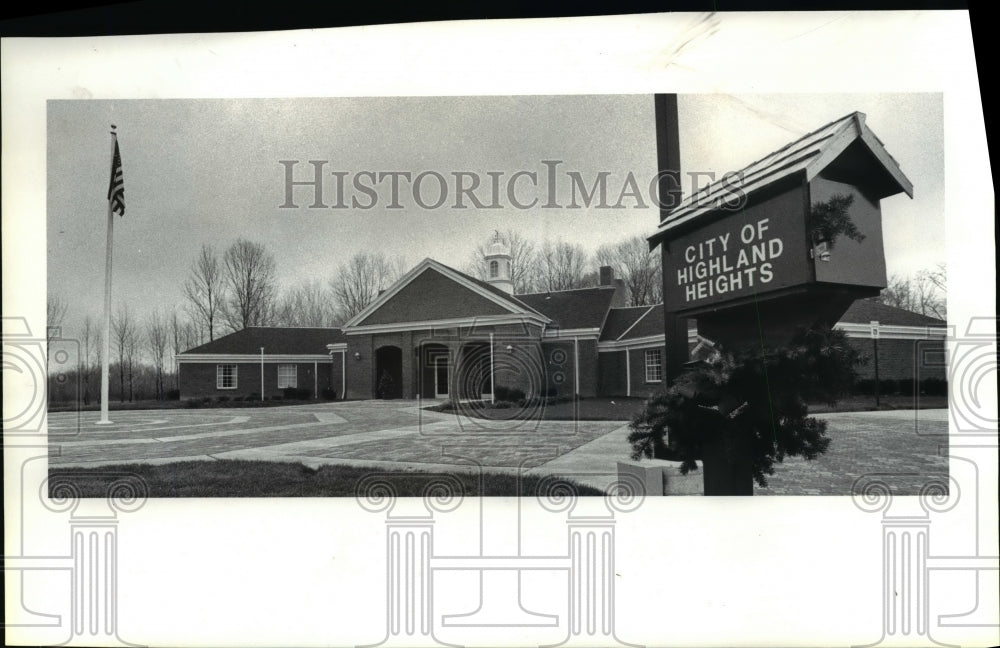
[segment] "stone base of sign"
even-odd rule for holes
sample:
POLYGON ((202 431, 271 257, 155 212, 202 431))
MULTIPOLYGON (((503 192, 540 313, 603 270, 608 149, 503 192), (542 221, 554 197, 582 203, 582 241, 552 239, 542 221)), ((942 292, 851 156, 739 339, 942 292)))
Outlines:
POLYGON ((690 471, 685 475, 680 470, 681 462, 658 459, 644 459, 640 461, 617 461, 617 469, 619 478, 638 479, 645 489, 645 494, 649 496, 670 495, 702 495, 704 491, 702 467, 698 461, 698 468, 690 471))

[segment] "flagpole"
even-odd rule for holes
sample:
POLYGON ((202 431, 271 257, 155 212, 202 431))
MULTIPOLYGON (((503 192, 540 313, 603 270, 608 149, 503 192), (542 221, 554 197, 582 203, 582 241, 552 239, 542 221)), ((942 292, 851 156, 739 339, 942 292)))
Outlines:
MULTIPOLYGON (((112 258, 113 244, 113 218, 112 201, 109 197, 107 208, 106 274, 105 279, 104 320, 104 332, 101 383, 101 416, 97 424, 104 425, 113 423, 109 420, 109 372, 111 325, 112 258)), ((115 126, 112 124, 112 137, 111 146, 112 168, 114 165, 114 157, 116 138, 115 126)))

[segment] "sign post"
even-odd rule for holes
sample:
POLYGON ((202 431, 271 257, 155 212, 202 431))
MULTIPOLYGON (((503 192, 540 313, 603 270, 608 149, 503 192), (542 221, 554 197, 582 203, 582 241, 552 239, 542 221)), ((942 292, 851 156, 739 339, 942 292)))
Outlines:
POLYGON ((874 388, 876 409, 880 407, 880 388, 879 357, 878 342, 879 334, 879 321, 871 321, 871 335, 873 342, 874 368, 874 388))
MULTIPOLYGON (((852 113, 813 132, 680 201, 677 96, 657 95, 655 99, 661 218, 657 230, 649 239, 651 248, 662 246, 667 377, 673 382, 687 357, 687 318, 697 319, 698 333, 728 352, 746 351, 761 355, 788 344, 801 329, 831 329, 856 299, 878 295, 886 284, 880 199, 903 192, 912 197, 912 185, 866 124, 862 113, 852 113)), ((732 495, 753 494, 752 445, 723 428, 717 439, 703 441, 705 494, 732 495)), ((872 334, 877 349, 877 322, 872 334)))
MULTIPOLYGON (((682 199, 677 94, 656 94, 654 98, 658 171, 657 178, 657 194, 660 210, 660 222, 664 222, 674 208, 680 204, 682 199)), ((664 297, 664 322, 665 342, 663 366, 664 379, 667 384, 679 375, 688 359, 688 319, 677 315, 675 303, 664 297)), ((665 246, 662 252, 665 270, 667 253, 665 246)))

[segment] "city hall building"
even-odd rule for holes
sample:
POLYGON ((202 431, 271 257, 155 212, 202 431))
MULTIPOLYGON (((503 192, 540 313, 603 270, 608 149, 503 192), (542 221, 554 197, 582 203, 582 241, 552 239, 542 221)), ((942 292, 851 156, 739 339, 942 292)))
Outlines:
MULTIPOLYGON (((177 355, 181 397, 276 397, 296 388, 300 397, 349 399, 402 398, 492 400, 517 396, 647 397, 664 388, 665 305, 627 307, 627 289, 609 267, 601 267, 597 287, 530 294, 513 294, 510 251, 496 239, 485 253, 489 280, 480 280, 429 258, 419 263, 339 329, 250 327, 177 355)), ((765 209, 775 230, 808 200, 809 192, 849 191, 857 197, 854 217, 881 251, 879 197, 892 194, 908 183, 857 112, 814 131, 746 168, 742 177, 751 199, 747 208, 765 209), (788 204, 766 207, 786 194, 795 198, 788 204)), ((864 356, 878 355, 881 379, 944 378, 945 322, 880 304, 870 299, 856 300, 837 323, 864 356)), ((849 244, 838 244, 834 259, 791 239, 777 247, 773 243, 761 253, 776 257, 760 265, 759 290, 782 288, 784 265, 802 266, 821 285, 835 290, 844 276, 857 284, 856 273, 884 277, 884 262, 879 251, 880 268, 868 268, 849 244)), ((713 352, 712 342, 688 330, 688 353, 694 359, 713 352)), ((871 279, 867 295, 877 294, 877 279, 871 279)), ((874 362, 862 369, 870 374, 874 362)))
MULTIPOLYGON (((510 293, 509 257, 502 243, 494 242, 489 260, 493 281, 482 281, 428 258, 421 262, 341 328, 248 327, 178 355, 181 398, 284 396, 286 388, 296 388, 311 398, 361 399, 398 398, 492 400, 506 388, 529 396, 648 397, 663 388, 664 305, 627 307, 627 289, 608 266, 600 269, 601 285, 584 289, 517 295, 510 293)), ((837 324, 861 354, 872 359, 878 352, 881 379, 945 378, 943 358, 946 322, 868 300, 858 300, 837 324)), ((692 359, 712 354, 712 343, 690 328, 688 342, 692 359)), ((859 372, 862 378, 873 378, 874 361, 867 362, 859 372)))

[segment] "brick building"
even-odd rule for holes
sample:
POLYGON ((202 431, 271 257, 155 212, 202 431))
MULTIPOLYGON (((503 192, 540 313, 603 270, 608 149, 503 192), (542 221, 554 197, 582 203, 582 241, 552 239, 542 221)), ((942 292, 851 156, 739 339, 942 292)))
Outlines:
MULTIPOLYGON (((767 297, 792 294, 802 288, 791 279, 805 276, 814 290, 800 308, 768 311, 767 331, 780 332, 808 322, 841 327, 863 355, 874 355, 877 346, 880 379, 944 378, 944 322, 879 304, 859 296, 877 295, 885 279, 879 199, 903 191, 910 195, 913 188, 859 114, 855 112, 789 144, 738 173, 747 200, 740 217, 759 212, 758 235, 767 222, 774 232, 795 228, 733 259, 724 256, 729 234, 719 235, 722 254, 696 263, 693 243, 683 252, 691 267, 675 271, 698 280, 696 287, 663 283, 676 313, 666 314, 663 305, 627 307, 626 288, 609 267, 601 267, 598 287, 546 293, 513 294, 510 250, 497 238, 485 253, 488 280, 479 280, 429 258, 422 261, 339 329, 249 328, 182 353, 178 358, 182 398, 213 396, 278 396, 291 387, 316 398, 446 398, 494 400, 513 389, 527 396, 649 396, 664 386, 666 318, 679 314, 701 324, 701 333, 720 339, 756 338, 767 297), (842 192, 851 195, 851 220, 865 235, 855 240, 840 238, 832 255, 833 240, 808 245, 802 208, 842 192), (714 303, 684 311, 677 306, 713 293, 716 299, 731 300, 735 292, 753 318, 736 318, 731 309, 718 314, 714 303), (758 285, 742 276, 760 270, 758 285), (712 267, 730 273, 711 278, 712 267)), ((732 186, 722 181, 689 198, 669 214, 655 238, 667 227, 694 218, 723 220, 731 215, 724 198, 732 186)), ((697 355, 712 345, 689 328, 687 353, 697 355)), ((861 375, 874 375, 874 356, 861 375)), ((664 269, 671 259, 664 244, 664 269)), ((683 327, 677 341, 683 356, 683 327)))
MULTIPOLYGON (((509 258, 501 253, 494 282, 479 280, 430 259, 425 259, 341 328, 297 328, 253 327, 230 334, 179 355, 181 398, 281 396, 288 387, 304 390, 313 398, 416 398, 494 399, 494 387, 518 390, 527 395, 648 397, 663 387, 664 306, 626 307, 626 289, 608 267, 602 268, 600 286, 575 290, 518 295, 509 294, 509 258)), ((877 335, 880 379, 945 378, 943 361, 945 322, 867 300, 858 300, 837 325, 864 356, 875 355, 873 335, 877 335)), ((709 349, 711 343, 689 328, 688 344, 693 357, 709 349)), ((874 376, 874 361, 861 368, 862 379, 874 376)))
POLYGON ((946 381, 945 342, 947 328, 944 320, 881 304, 875 299, 863 299, 855 302, 848 310, 836 327, 845 331, 851 343, 867 361, 858 371, 859 380, 874 379, 877 365, 880 380, 921 380, 929 378, 946 381))

